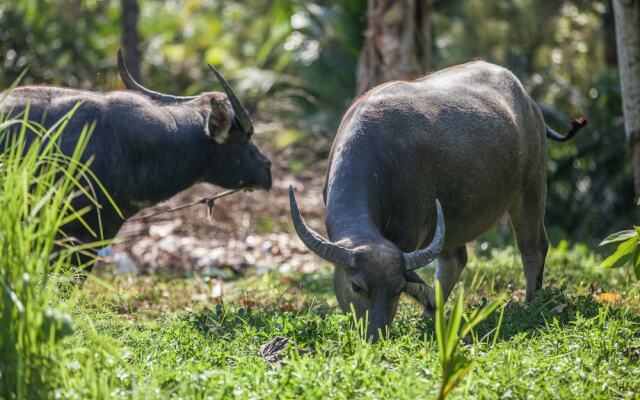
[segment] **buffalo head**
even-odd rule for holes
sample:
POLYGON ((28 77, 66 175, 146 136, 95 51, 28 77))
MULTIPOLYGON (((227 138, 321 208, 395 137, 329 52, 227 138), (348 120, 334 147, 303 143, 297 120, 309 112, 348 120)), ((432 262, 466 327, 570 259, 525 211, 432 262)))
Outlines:
POLYGON ((209 65, 209 67, 225 91, 204 93, 198 96, 173 96, 157 92, 146 88, 134 80, 127 69, 121 51, 118 51, 118 63, 120 75, 127 89, 139 92, 160 104, 189 107, 202 112, 207 121, 201 133, 209 138, 210 155, 207 165, 203 165, 203 180, 222 187, 230 189, 258 187, 269 190, 272 184, 271 171, 271 163, 259 150, 251 140, 255 130, 246 110, 233 91, 228 83, 216 69, 209 65))
MULTIPOLYGON (((345 313, 354 310, 357 318, 367 322, 367 336, 376 342, 380 333, 384 334, 395 315, 400 295, 403 291, 427 306, 434 303, 431 289, 420 279, 414 270, 424 267, 434 260, 443 247, 445 230, 444 218, 440 202, 436 199, 437 219, 436 229, 432 242, 425 248, 411 252, 403 252, 389 241, 370 243, 355 243, 348 239, 334 243, 325 239, 306 225, 299 211, 292 186, 289 191, 293 225, 300 239, 312 252, 335 265, 334 274, 334 289, 339 305, 345 313)), ((433 310, 426 310, 427 314, 433 310)))

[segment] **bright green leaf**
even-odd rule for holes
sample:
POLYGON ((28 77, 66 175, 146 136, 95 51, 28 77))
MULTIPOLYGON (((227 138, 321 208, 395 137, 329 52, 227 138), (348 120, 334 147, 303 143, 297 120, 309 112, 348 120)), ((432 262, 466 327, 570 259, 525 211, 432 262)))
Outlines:
POLYGON ((638 239, 634 236, 621 243, 616 250, 612 255, 608 257, 602 262, 601 267, 606 268, 618 268, 623 266, 630 261, 633 254, 638 246, 638 239))
POLYGON ((632 263, 634 269, 634 273, 637 280, 640 280, 640 247, 636 247, 635 251, 634 251, 632 263))
POLYGON ((618 242, 625 241, 632 237, 638 237, 639 233, 637 229, 633 230, 626 230, 614 233, 610 235, 602 241, 599 245, 601 246, 609 244, 618 242))

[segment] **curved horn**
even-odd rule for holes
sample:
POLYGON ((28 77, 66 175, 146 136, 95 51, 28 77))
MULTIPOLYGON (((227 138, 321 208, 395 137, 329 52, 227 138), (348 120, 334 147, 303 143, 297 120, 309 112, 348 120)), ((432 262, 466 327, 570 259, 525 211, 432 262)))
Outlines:
POLYGON ((426 248, 403 254, 406 270, 413 270, 421 268, 427 265, 434 260, 443 248, 445 236, 445 226, 444 217, 441 205, 438 199, 436 199, 437 219, 436 229, 433 240, 426 248))
POLYGON ((222 86, 235 112, 237 121, 239 122, 240 126, 244 133, 247 133, 254 128, 245 108, 237 97, 228 83, 219 72, 212 66, 208 64, 209 67, 212 71, 222 86))
POLYGON ((130 74, 126 66, 121 49, 119 49, 117 54, 119 73, 121 78, 127 89, 142 93, 155 100, 162 102, 176 102, 189 101, 194 99, 197 97, 189 97, 166 95, 146 88, 137 82, 130 74))
POLYGON ((324 239, 317 233, 308 227, 304 221, 299 211, 292 185, 289 188, 289 193, 291 210, 294 227, 299 238, 310 250, 320 257, 335 264, 350 266, 355 266, 355 253, 351 250, 330 242, 324 239))

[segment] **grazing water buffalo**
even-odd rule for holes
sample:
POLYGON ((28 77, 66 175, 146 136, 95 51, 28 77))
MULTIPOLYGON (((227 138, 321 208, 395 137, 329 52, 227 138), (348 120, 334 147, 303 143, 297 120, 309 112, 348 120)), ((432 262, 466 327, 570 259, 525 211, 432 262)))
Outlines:
MULTIPOLYGON (((249 188, 258 187, 268 190, 272 186, 270 162, 251 141, 253 126, 246 111, 224 78, 211 66, 212 71, 226 92, 209 92, 191 97, 179 97, 163 94, 144 88, 131 77, 119 51, 118 60, 120 75, 129 91, 117 91, 101 93, 47 86, 35 86, 19 87, 0 94, 0 112, 19 114, 29 105, 29 119, 41 122, 45 127, 53 125, 72 109, 78 102, 82 103, 70 120, 62 136, 61 150, 70 155, 84 126, 95 122, 95 128, 85 151, 84 160, 94 157, 90 167, 122 212, 123 217, 111 206, 104 195, 98 191, 97 198, 102 207, 101 211, 94 210, 84 218, 95 232, 101 230, 104 239, 114 238, 126 218, 135 214, 141 209, 166 199, 200 181, 208 182, 226 188, 249 188)), ((64 228, 66 234, 81 242, 90 242, 96 240, 81 224, 75 223, 64 228)), ((79 197, 74 205, 78 209, 91 204, 86 198, 79 197)), ((81 257, 79 264, 91 263, 91 257, 81 257)))
POLYGON ((503 214, 508 213, 517 238, 526 280, 526 300, 532 300, 541 286, 548 243, 544 225, 546 186, 547 143, 545 136, 554 140, 567 140, 587 121, 573 121, 568 136, 563 136, 546 126, 540 111, 516 77, 506 69, 486 62, 478 61, 448 68, 411 82, 395 81, 375 87, 354 102, 343 118, 332 147, 324 189, 328 241, 307 227, 299 211, 292 188, 289 196, 294 226, 299 237, 311 251, 334 264, 334 284, 337 301, 346 313, 352 304, 357 316, 363 319, 368 312, 368 335, 374 339, 392 322, 400 295, 403 291, 425 306, 425 315, 432 315, 435 305, 433 292, 415 272, 437 258, 436 276, 447 298, 467 261, 466 243, 478 237, 498 221, 503 214))

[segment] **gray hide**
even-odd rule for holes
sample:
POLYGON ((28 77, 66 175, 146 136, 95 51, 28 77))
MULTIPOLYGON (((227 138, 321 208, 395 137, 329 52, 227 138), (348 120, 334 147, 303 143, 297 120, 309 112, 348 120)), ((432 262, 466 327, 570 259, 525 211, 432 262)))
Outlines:
MULTIPOLYGON (((309 230, 299 215, 292 189, 290 193, 294 225, 302 241, 318 255, 334 263, 334 288, 340 306, 346 313, 352 303, 358 318, 368 316, 368 335, 376 340, 380 331, 384 332, 394 317, 400 293, 405 292, 423 304, 427 315, 434 311, 434 293, 413 270, 425 266, 437 256, 436 276, 447 298, 467 261, 466 243, 486 232, 507 212, 515 231, 524 267, 527 300, 532 300, 541 286, 548 243, 543 222, 546 191, 547 136, 557 141, 566 139, 547 127, 538 108, 514 75, 504 68, 480 61, 451 67, 411 82, 399 81, 387 83, 374 88, 355 101, 346 113, 333 143, 324 191, 328 240, 309 230), (445 223, 440 221, 436 199, 443 205, 445 223), (446 235, 441 235, 446 222, 446 235)), ((587 121, 574 121, 568 137, 572 135, 587 121)))

